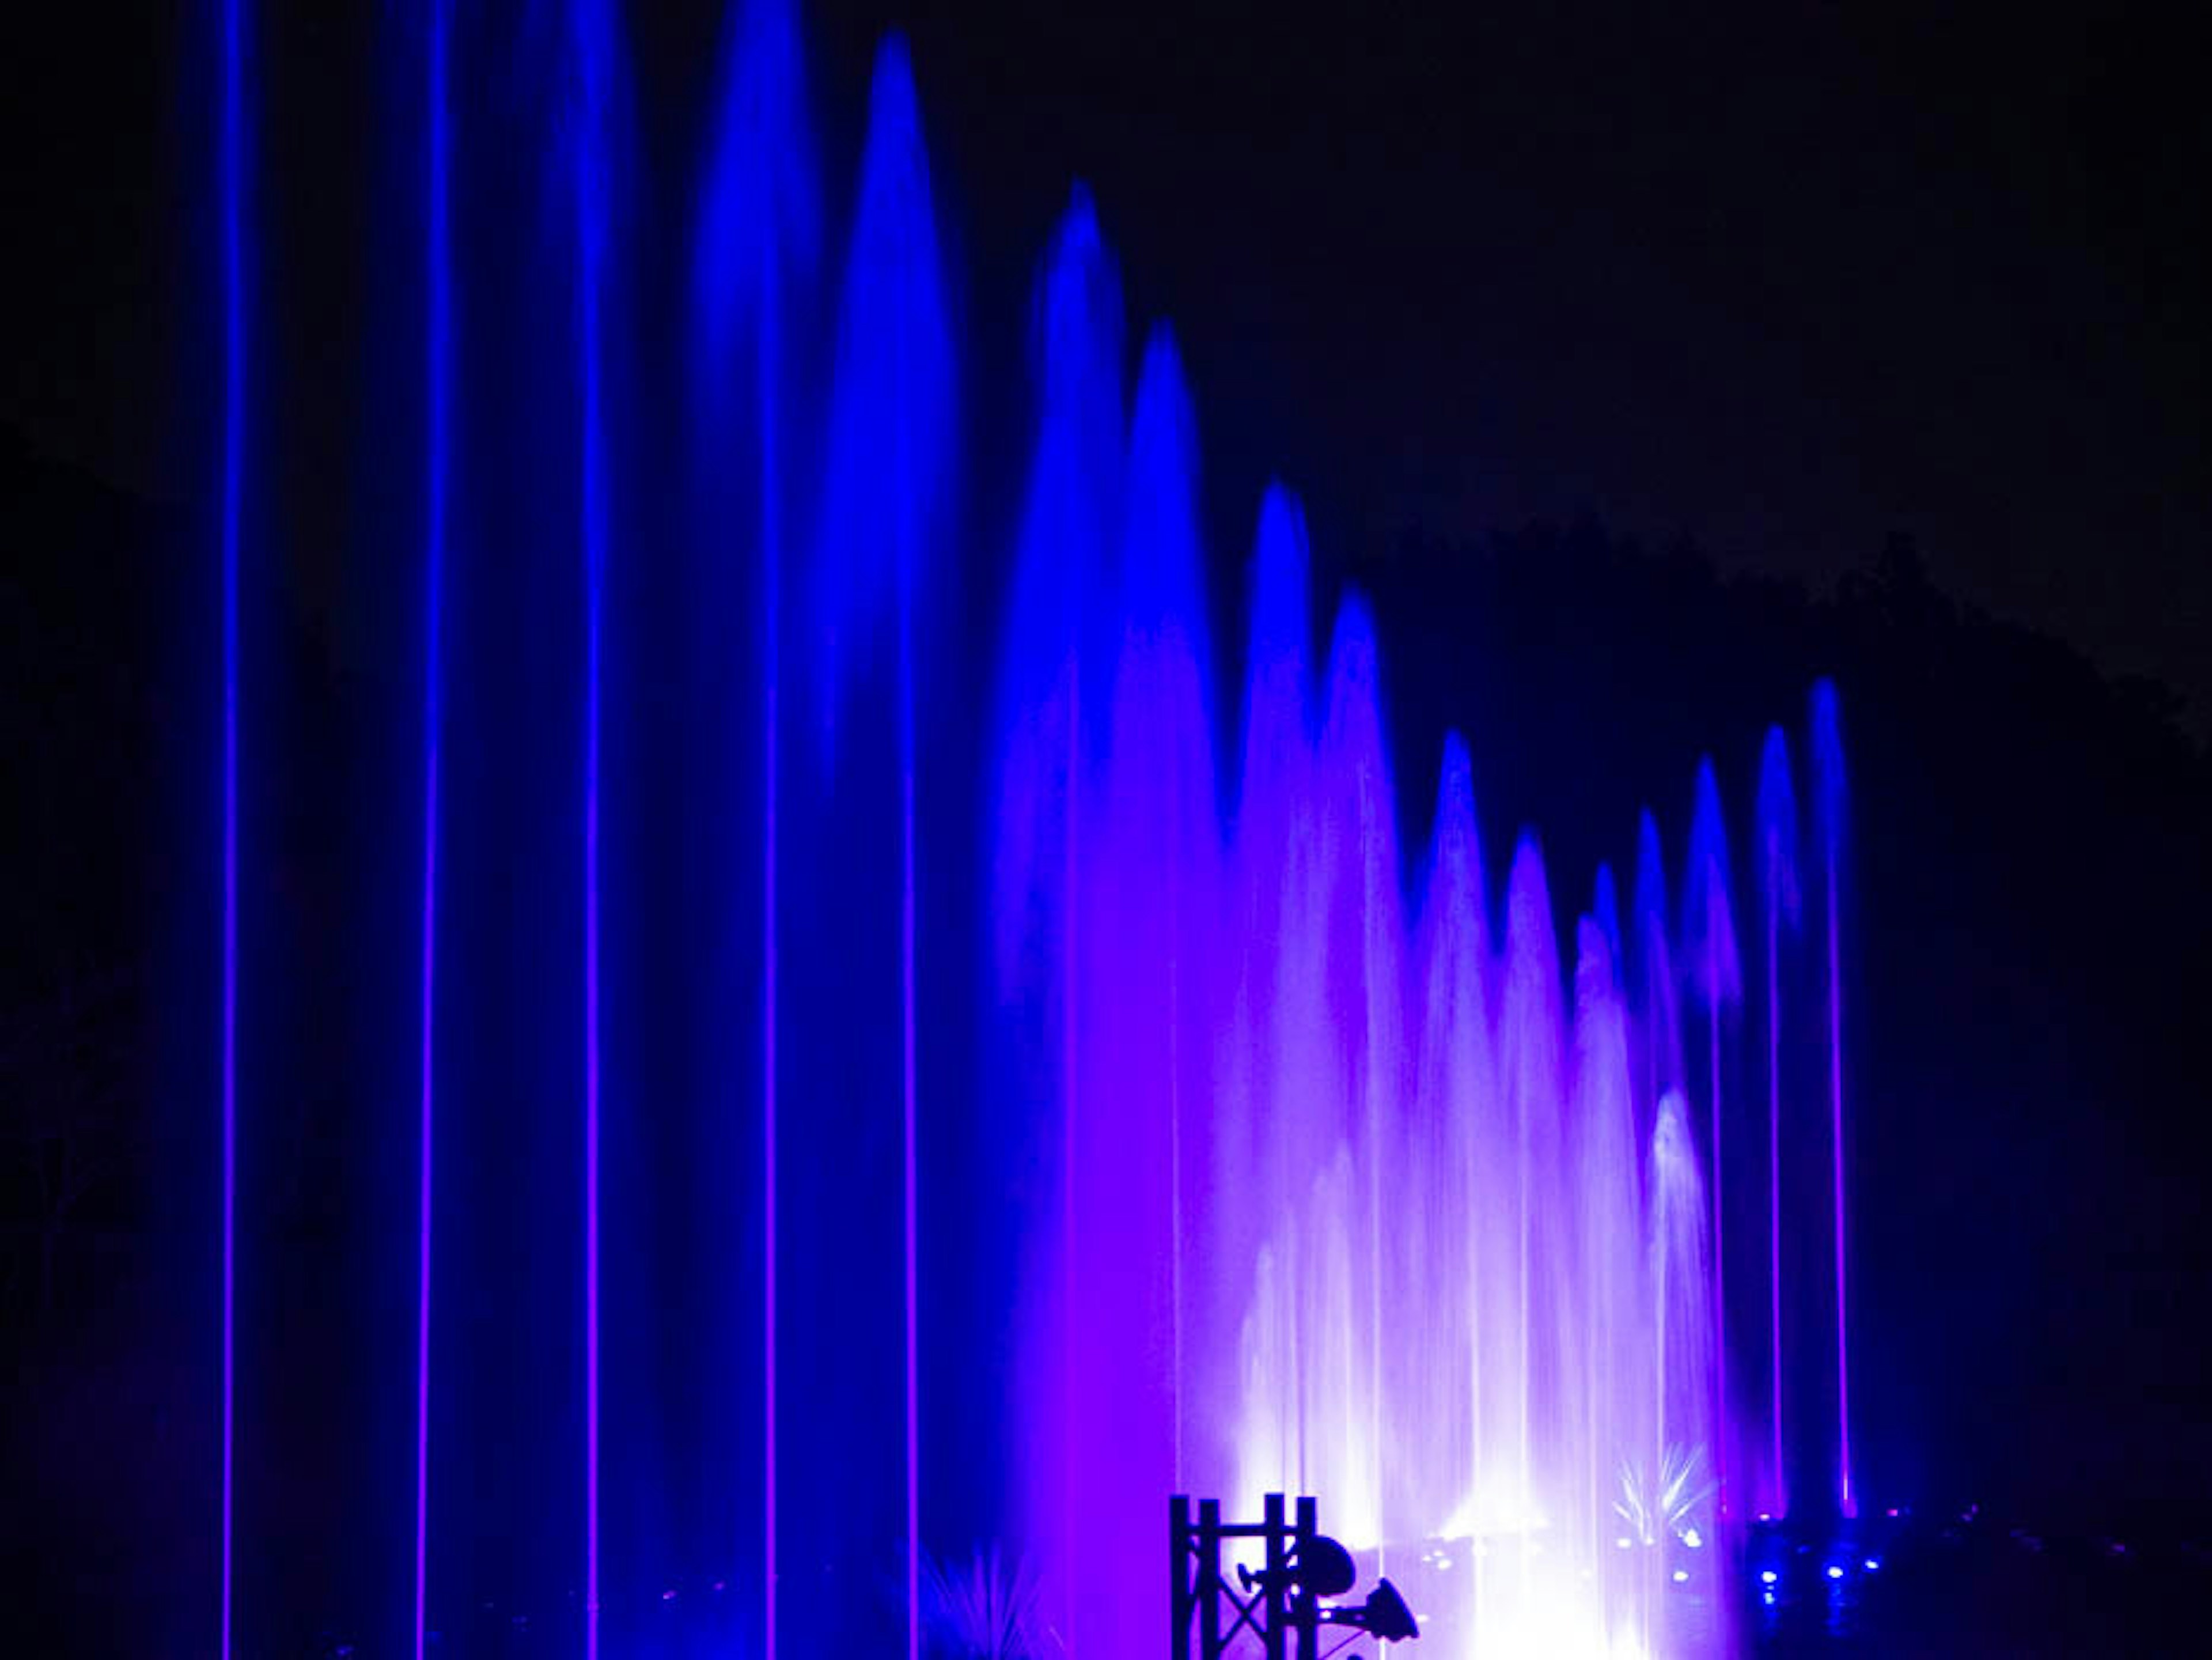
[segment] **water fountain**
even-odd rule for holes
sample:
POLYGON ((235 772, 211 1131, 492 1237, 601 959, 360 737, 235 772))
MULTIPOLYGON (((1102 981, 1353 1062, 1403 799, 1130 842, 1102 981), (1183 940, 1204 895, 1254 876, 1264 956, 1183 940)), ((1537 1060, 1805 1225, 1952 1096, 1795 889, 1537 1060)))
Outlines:
MULTIPOLYGON (((1719 773, 1698 770, 1674 916, 1658 818, 1640 819, 1626 910, 1609 869, 1570 906, 1532 833, 1494 865, 1478 830, 1480 732, 1447 739, 1432 794, 1401 789, 1388 709, 1387 646, 1356 595, 1339 605, 1316 659, 1305 520, 1285 488, 1259 503, 1241 686, 1216 668, 1192 397, 1171 333, 1152 327, 1127 383, 1127 318, 1095 205, 1076 190, 1039 275, 1035 439, 1010 528, 968 510, 951 311, 913 76, 896 40, 879 56, 842 267, 828 273, 795 21, 780 0, 750 0, 733 31, 709 161, 690 210, 668 364, 641 344, 657 271, 640 254, 620 21, 601 0, 572 0, 558 40, 490 44, 426 0, 420 31, 421 641, 412 1089, 384 1134, 409 1150, 410 1209, 391 1248, 411 1294, 409 1482, 363 1508, 404 1518, 412 1548, 391 1596, 417 1660, 483 1598, 550 1651, 661 1652, 695 1605, 740 1652, 775 1657, 803 1618, 812 1652, 925 1652, 961 1558, 1021 1562, 1018 1623, 1042 1653, 1153 1652, 1166 1629, 1158 1523, 1169 1492, 1318 1493, 1329 1531, 1408 1590, 1433 1651, 1657 1657, 1729 1647, 1743 1524, 1826 1485, 1851 1512, 1841 987, 1842 757, 1833 690, 1813 702, 1816 976, 1791 969, 1799 848, 1786 735, 1768 735, 1753 822, 1764 985, 1746 987, 1719 773), (462 252, 485 246, 463 53, 504 52, 544 72, 546 295, 514 309, 462 252), (1792 1395, 1797 1349, 1833 1314, 1837 1463, 1813 1468, 1792 1395), (1003 608, 969 606, 962 666, 933 594, 995 537, 1013 545, 1003 608), (472 378, 472 331, 538 376, 519 389, 472 378), (1733 1072, 1739 1022, 1765 1044, 1763 1116, 1733 1072), (1811 1158, 1833 1204, 1803 1215, 1790 1177, 1811 1158), (1790 1100, 1819 1053, 1819 1113, 1790 1100)), ((240 188, 253 122, 237 49, 227 57, 225 571, 276 553, 242 538, 246 264, 240 188)), ((233 1652, 233 1556, 266 1522, 231 1499, 232 1237, 236 1169, 226 1158, 222 1653, 233 1652)), ((261 1130, 237 1109, 228 994, 222 1113, 248 1146, 261 1130)), ((227 847, 238 837, 236 727, 226 737, 227 847)), ((262 1647, 246 1598, 236 1652, 262 1647)))

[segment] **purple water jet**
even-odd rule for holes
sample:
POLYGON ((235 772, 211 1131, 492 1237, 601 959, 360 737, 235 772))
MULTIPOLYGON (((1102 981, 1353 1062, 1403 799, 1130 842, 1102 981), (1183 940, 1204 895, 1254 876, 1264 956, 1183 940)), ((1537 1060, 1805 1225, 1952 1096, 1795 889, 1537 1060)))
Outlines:
POLYGON ((1732 1516, 1731 1478, 1735 1462, 1728 1365, 1723 1154, 1727 1144, 1723 1118, 1722 1030, 1723 1006, 1741 999, 1740 962, 1731 914, 1729 847, 1718 789, 1710 759, 1700 763, 1697 781, 1686 885, 1683 934, 1694 986, 1707 1010, 1710 1129, 1706 1149, 1711 1210, 1711 1263, 1714 1354, 1718 1358, 1715 1376, 1715 1422, 1719 1430, 1713 1452, 1722 1516, 1732 1516))
POLYGON ((222 593, 222 903, 220 1043, 222 1331, 220 1549, 220 1655, 228 1660, 233 1652, 235 1550, 236 1218, 237 1213, 240 766, 240 572, 246 393, 245 146, 244 80, 246 63, 242 0, 225 0, 222 21, 221 120, 218 161, 223 307, 223 360, 219 534, 222 593))
POLYGON ((1846 1159, 1843 1055, 1840 872, 1848 808, 1838 700, 1834 684, 1823 679, 1812 691, 1812 740, 1816 785, 1816 815, 1824 878, 1825 929, 1829 1004, 1827 1038, 1832 1135, 1838 1422, 1838 1501, 1840 1513, 1849 1519, 1859 1513, 1852 1479, 1850 1393, 1845 1171, 1846 1159))
POLYGON ((830 423, 818 645, 825 687, 825 736, 830 739, 854 659, 890 611, 898 765, 901 1160, 905 1470, 904 1541, 908 1655, 918 1660, 921 1642, 920 1349, 916 838, 917 742, 916 606, 926 541, 944 508, 950 474, 951 358, 918 110, 904 44, 894 35, 878 53, 872 89, 860 193, 847 268, 830 423))
POLYGON ((449 132, 447 70, 450 21, 445 0, 431 0, 425 68, 426 134, 424 277, 428 301, 425 332, 423 777, 421 889, 417 1213, 418 1239, 415 1437, 415 1511, 411 1636, 415 1660, 425 1656, 428 1562, 434 1140, 434 1030, 440 759, 443 696, 442 641, 452 387, 452 278, 448 222, 449 132))
POLYGON ((1762 750, 1756 807, 1765 940, 1767 1084, 1768 1093, 1769 1399, 1770 1463, 1762 1511, 1778 1518, 1789 1514, 1790 1499, 1784 1439, 1782 1134, 1783 1130, 1781 943, 1784 929, 1796 926, 1798 905, 1796 875, 1796 811, 1786 740, 1778 727, 1769 729, 1762 750))
MULTIPOLYGON (((993 818, 997 983, 1000 1000, 1037 1043, 1056 1101, 1060 1195, 1056 1212, 1030 1224, 1057 1245, 1057 1269, 1039 1274, 1019 1294, 1048 1353, 1031 1357, 1031 1386, 1015 1389, 1009 1408, 1027 1426, 1030 1448, 1056 1462, 1044 1511, 1026 1517, 1027 1529, 1058 1560, 1078 1549, 1075 1425, 1079 1341, 1077 1147, 1083 1131, 1079 1008, 1083 934, 1079 926, 1086 755, 1086 684, 1099 653, 1090 636, 1116 526, 1123 462, 1121 296, 1088 195, 1078 188, 1061 219, 1040 278, 1037 308, 1042 395, 1038 434, 1016 557, 1008 639, 997 693, 1001 745, 993 818)), ((1049 1592, 1062 1642, 1071 1653, 1081 1648, 1073 1577, 1061 1574, 1049 1592)), ((1018 1515, 1037 1495, 1019 1491, 1008 1496, 1018 1515)))
POLYGON ((762 1652, 766 1660, 778 1655, 779 1307, 779 878, 785 538, 784 288, 811 275, 821 233, 796 28, 787 0, 748 0, 734 33, 716 150, 701 216, 695 268, 697 396, 711 430, 723 430, 717 409, 747 347, 752 357, 752 412, 757 453, 761 761, 760 849, 760 1158, 762 1652))
POLYGON ((585 1548, 584 1601, 586 1660, 598 1660, 601 1626, 601 1420, 602 895, 600 849, 606 582, 612 527, 603 336, 611 203, 613 23, 604 0, 571 0, 571 47, 574 76, 571 168, 574 216, 580 481, 579 523, 582 552, 585 633, 582 793, 584 1180, 585 1548))

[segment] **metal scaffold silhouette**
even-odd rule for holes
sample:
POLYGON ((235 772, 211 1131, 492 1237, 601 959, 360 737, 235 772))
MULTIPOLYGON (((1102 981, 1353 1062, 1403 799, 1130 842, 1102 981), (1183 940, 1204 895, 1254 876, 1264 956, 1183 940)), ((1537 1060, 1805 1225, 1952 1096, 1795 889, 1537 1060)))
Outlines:
POLYGON ((1396 1588, 1386 1578, 1358 1604, 1330 1604, 1322 1599, 1347 1595, 1358 1576, 1350 1552, 1319 1530, 1316 1499, 1301 1495, 1287 1520, 1285 1495, 1267 1494, 1259 1523, 1224 1523, 1218 1499, 1193 1500, 1188 1495, 1174 1495, 1170 1504, 1170 1554, 1172 1583, 1170 1654, 1174 1660, 1218 1660, 1246 1632, 1257 1639, 1267 1660, 1323 1660, 1364 1634, 1388 1643, 1419 1637, 1418 1624, 1396 1588), (1256 1540, 1264 1555, 1260 1568, 1236 1564, 1234 1587, 1224 1573, 1224 1543, 1256 1540), (1347 1628, 1350 1634, 1325 1652, 1321 1645, 1323 1627, 1347 1628))

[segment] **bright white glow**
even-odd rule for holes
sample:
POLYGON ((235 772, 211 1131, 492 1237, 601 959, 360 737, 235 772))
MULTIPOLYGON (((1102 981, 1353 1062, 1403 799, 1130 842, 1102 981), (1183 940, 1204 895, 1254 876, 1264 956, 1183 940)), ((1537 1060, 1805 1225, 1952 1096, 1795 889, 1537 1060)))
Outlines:
POLYGON ((1760 1571, 1759 1577, 1763 1584, 1771 1586, 1776 1583, 1778 1578, 1777 1571, 1770 1568, 1760 1571))
POLYGON ((1869 1557, 1864 1560, 1863 1566, 1866 1571, 1871 1572, 1879 1572, 1881 1565, 1878 1558, 1869 1557))
POLYGON ((1832 1580, 1839 1580, 1844 1577, 1844 1570, 1840 1564, 1831 1564, 1826 1570, 1827 1577, 1832 1580))
POLYGON ((1693 1526, 1686 1529, 1681 1535, 1681 1541, 1685 1547, 1691 1549, 1697 1549, 1701 1548, 1704 1542, 1702 1536, 1698 1529, 1693 1526))
POLYGON ((1672 1576, 1674 1584, 1686 1584, 1690 1577, 1686 1570, 1678 1568, 1674 1571, 1672 1576))

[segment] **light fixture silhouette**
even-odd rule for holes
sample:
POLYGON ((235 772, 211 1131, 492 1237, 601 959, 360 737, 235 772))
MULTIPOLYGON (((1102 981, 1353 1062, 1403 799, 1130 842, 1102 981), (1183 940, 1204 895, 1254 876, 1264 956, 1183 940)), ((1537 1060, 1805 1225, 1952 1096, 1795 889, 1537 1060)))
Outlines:
POLYGON ((1364 1635, 1389 1644, 1420 1636, 1418 1623, 1398 1590, 1385 1578, 1360 1602, 1333 1604, 1326 1600, 1350 1595, 1358 1575, 1350 1551, 1319 1531, 1317 1500, 1299 1495, 1293 1516, 1283 1493, 1264 1494, 1261 1520, 1224 1520, 1218 1499, 1170 1496, 1169 1539, 1173 1592, 1170 1607, 1170 1653, 1174 1660, 1225 1660, 1233 1653, 1247 1653, 1255 1639, 1267 1660, 1326 1660, 1322 1644, 1324 1629, 1349 1630, 1326 1654, 1334 1656, 1364 1635), (1231 1576, 1224 1549, 1265 1554, 1262 1567, 1238 1562, 1231 1576))
POLYGON ((1419 1637, 1418 1624, 1400 1592, 1387 1578, 1379 1581, 1361 1606, 1333 1608, 1322 1611, 1322 1622, 1358 1627, 1379 1641, 1394 1642, 1419 1637))
POLYGON ((1357 1572, 1349 1551, 1334 1539, 1318 1535, 1302 1539, 1291 1552, 1284 1568, 1273 1574, 1239 1565, 1237 1571, 1241 1587, 1248 1593, 1257 1588, 1265 1590, 1279 1584, 1285 1590, 1298 1590, 1314 1596, 1335 1596, 1349 1591, 1357 1579, 1357 1572))

